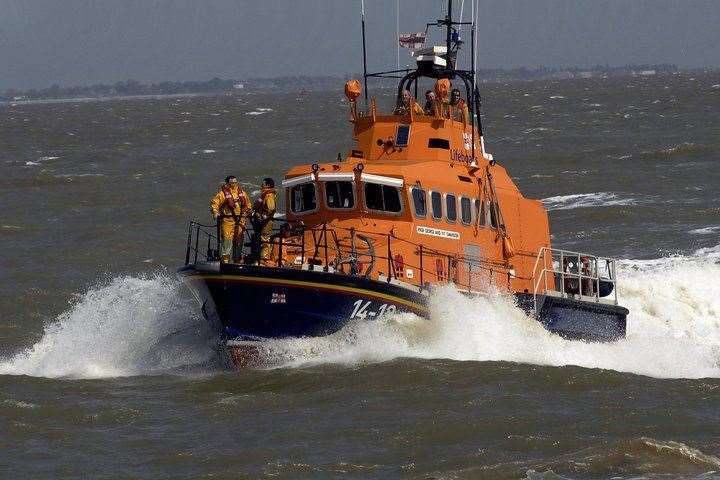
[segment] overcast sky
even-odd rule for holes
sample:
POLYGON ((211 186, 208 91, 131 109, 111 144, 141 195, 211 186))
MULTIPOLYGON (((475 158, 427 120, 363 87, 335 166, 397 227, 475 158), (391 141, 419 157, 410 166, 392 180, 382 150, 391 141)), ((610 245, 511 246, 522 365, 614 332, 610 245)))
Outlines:
MULTIPOLYGON (((286 75, 343 75, 361 70, 359 13, 361 0, 0 0, 0 88, 44 87, 56 83, 63 86, 110 83, 131 78, 144 81, 209 79, 214 76, 229 78, 266 77, 286 75)), ((643 63, 674 63, 684 67, 720 66, 720 0, 481 0, 479 22, 479 59, 483 67, 547 66, 643 63)), ((395 66, 395 0, 366 0, 370 70, 395 66)), ((440 18, 441 0, 401 0, 400 31, 423 31, 426 20, 440 18)), ((465 18, 469 18, 470 0, 465 0, 465 18)), ((462 0, 454 0, 458 13, 462 0)))

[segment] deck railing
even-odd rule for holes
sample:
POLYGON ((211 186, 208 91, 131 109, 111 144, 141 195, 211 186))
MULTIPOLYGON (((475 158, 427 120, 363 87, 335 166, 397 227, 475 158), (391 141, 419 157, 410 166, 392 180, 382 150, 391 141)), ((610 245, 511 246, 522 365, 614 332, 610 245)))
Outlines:
MULTIPOLYGON (((431 284, 455 284, 459 289, 471 292, 481 291, 490 286, 509 289, 514 274, 508 265, 435 249, 397 237, 389 233, 367 231, 324 224, 310 228, 299 222, 290 222, 277 218, 273 223, 273 230, 269 242, 264 242, 254 235, 252 224, 248 221, 242 244, 242 263, 256 263, 260 247, 265 243, 270 244, 273 252, 272 265, 283 268, 300 268, 376 278, 424 290, 431 284), (410 258, 404 258, 408 250, 412 251, 410 258)), ((185 264, 220 261, 220 234, 218 225, 206 225, 191 220, 188 229, 185 264)))
POLYGON ((595 256, 588 254, 546 247, 542 247, 537 257, 533 270, 533 284, 534 306, 536 312, 540 308, 539 301, 540 295, 545 295, 572 298, 599 303, 612 303, 617 305, 616 259, 595 256), (612 299, 602 298, 612 294, 612 299))

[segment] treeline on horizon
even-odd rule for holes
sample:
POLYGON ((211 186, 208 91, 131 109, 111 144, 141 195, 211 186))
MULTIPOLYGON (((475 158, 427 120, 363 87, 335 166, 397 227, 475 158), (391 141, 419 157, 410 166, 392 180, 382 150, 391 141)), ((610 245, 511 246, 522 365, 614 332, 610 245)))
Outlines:
MULTIPOLYGON (((88 97, 92 98, 122 96, 205 94, 251 91, 271 91, 328 90, 341 89, 344 81, 341 77, 323 76, 287 76, 285 77, 240 80, 213 78, 206 81, 169 81, 147 84, 131 79, 110 84, 63 87, 55 85, 42 89, 8 89, 0 93, 0 100, 8 101, 17 100, 78 98, 88 97)), ((679 72, 678 67, 669 63, 659 65, 630 65, 615 67, 598 65, 590 68, 576 67, 557 68, 545 67, 534 68, 522 67, 511 69, 478 69, 477 74, 480 81, 507 80, 537 80, 553 78, 574 78, 588 72, 595 76, 603 76, 614 77, 631 75, 635 72, 653 70, 658 74, 669 74, 679 72)), ((361 78, 362 74, 356 74, 354 78, 361 78)))

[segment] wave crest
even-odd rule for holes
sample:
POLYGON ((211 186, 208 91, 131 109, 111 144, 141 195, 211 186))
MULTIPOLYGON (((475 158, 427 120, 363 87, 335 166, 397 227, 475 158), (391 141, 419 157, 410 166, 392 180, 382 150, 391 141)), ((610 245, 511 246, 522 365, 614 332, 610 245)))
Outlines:
MULTIPOLYGON (((630 310, 627 338, 610 344, 569 341, 550 333, 516 306, 511 298, 496 293, 470 299, 449 286, 435 289, 430 300, 431 318, 423 319, 411 314, 399 314, 374 321, 358 321, 327 337, 270 340, 263 343, 260 349, 266 365, 288 367, 321 364, 350 365, 388 361, 400 357, 465 361, 503 361, 552 366, 572 365, 589 368, 607 369, 657 377, 680 378, 720 377, 720 284, 706 280, 720 277, 720 246, 696 251, 694 255, 639 261, 624 260, 619 267, 619 301, 630 310)), ((177 277, 160 274, 146 277, 118 277, 83 294, 73 306, 45 328, 44 336, 34 346, 0 363, 0 374, 30 375, 48 377, 105 377, 160 373, 218 361, 213 334, 199 314, 196 303, 177 277)))
POLYGON ((119 276, 104 284, 90 289, 78 298, 71 308, 46 327, 43 336, 35 345, 9 359, 0 362, 0 374, 24 375, 47 377, 97 378, 157 373, 207 362, 214 356, 210 331, 178 279, 163 273, 144 277, 119 276))
POLYGON ((630 197, 623 197, 611 192, 595 192, 597 193, 574 194, 570 195, 547 197, 549 198, 541 199, 548 211, 561 210, 607 206, 619 206, 634 205, 638 203, 637 199, 630 197))

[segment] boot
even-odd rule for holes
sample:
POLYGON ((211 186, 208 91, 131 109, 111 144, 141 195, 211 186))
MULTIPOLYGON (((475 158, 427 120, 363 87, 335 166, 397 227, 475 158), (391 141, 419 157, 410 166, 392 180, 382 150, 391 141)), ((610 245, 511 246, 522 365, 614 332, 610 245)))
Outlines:
POLYGON ((230 263, 230 256, 228 255, 222 255, 221 259, 221 263, 228 264, 226 263, 230 263))

